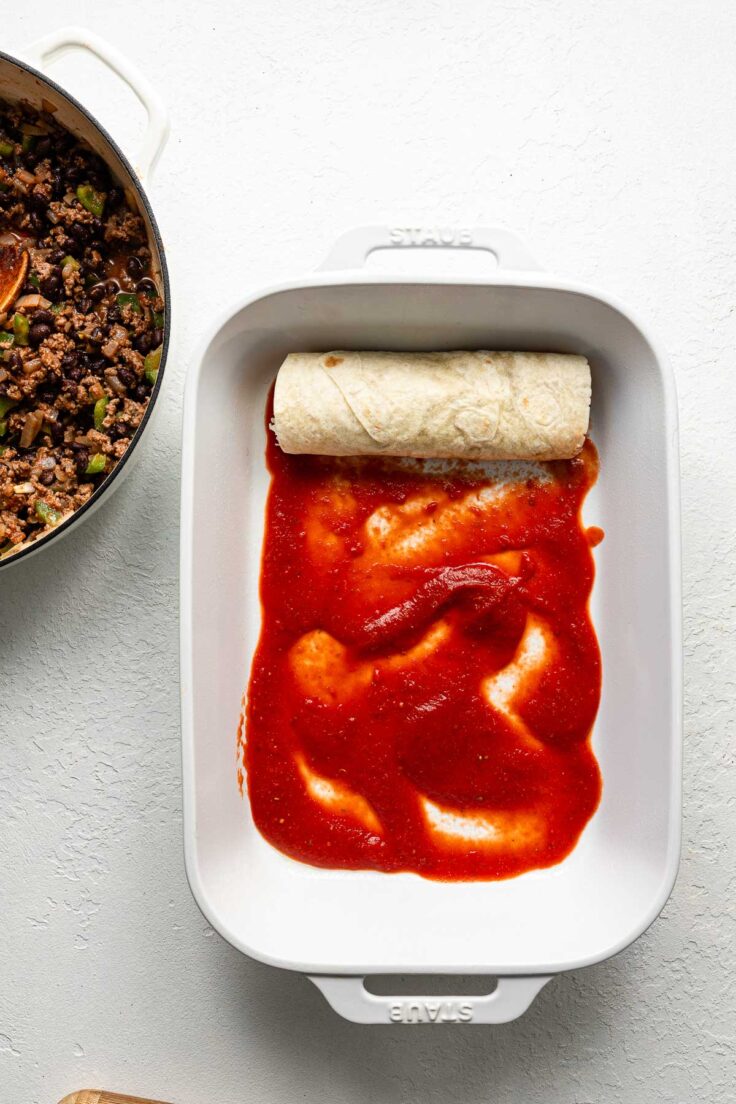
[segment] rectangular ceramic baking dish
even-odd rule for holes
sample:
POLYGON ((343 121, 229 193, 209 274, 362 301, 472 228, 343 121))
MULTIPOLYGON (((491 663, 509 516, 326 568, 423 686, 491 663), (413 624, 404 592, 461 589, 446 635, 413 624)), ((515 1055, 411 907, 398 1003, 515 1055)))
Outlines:
POLYGON ((366 227, 341 238, 318 273, 250 295, 226 314, 206 340, 188 378, 184 420, 181 556, 181 656, 186 867, 193 894, 210 923, 234 946, 265 963, 308 973, 340 1014, 360 1022, 503 1022, 521 1014, 551 975, 603 960, 630 944, 654 921, 671 892, 678 864, 680 829, 681 662, 679 515, 676 400, 670 369, 641 324, 619 304, 585 286, 540 273, 523 245, 506 230, 415 232, 366 227), (592 740, 605 782, 601 804, 572 854, 558 866, 499 882, 441 883, 409 874, 324 870, 297 863, 271 847, 254 828, 248 803, 236 786, 236 729, 260 622, 258 584, 266 493, 264 409, 269 387, 285 353, 335 348, 407 350, 477 348, 566 351, 587 355, 594 371, 591 433, 601 456, 601 475, 586 504, 585 520, 606 530, 596 554, 597 574, 591 605, 603 655, 603 696, 592 740), (478 248, 494 253, 499 266, 483 278, 385 275, 359 270, 371 250, 407 245, 478 248), (483 998, 380 997, 366 992, 365 974, 494 974, 498 988, 483 998))

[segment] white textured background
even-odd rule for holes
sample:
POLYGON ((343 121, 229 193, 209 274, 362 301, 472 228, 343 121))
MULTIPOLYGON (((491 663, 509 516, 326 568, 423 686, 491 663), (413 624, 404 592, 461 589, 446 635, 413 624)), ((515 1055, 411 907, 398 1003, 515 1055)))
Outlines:
MULTIPOLYGON (((638 1104, 731 1102, 736 1079, 734 785, 736 426, 736 142, 734 138, 736 6, 719 0, 434 0, 208 0, 72 2, 71 21, 86 24, 118 46, 154 79, 172 109, 173 133, 151 194, 168 249, 176 324, 162 409, 143 461, 111 502, 58 546, 0 577, 0 1104, 51 1104, 75 1088, 98 1085, 187 1104, 638 1104), (615 960, 553 981, 522 1020, 502 1028, 365 1028, 340 1021, 305 979, 248 962, 210 931, 190 898, 182 863, 177 685, 177 547, 180 402, 187 357, 214 313, 245 289, 313 267, 340 230, 370 221, 406 225, 507 223, 523 234, 545 267, 599 284, 648 315, 668 348, 677 374, 681 407, 686 641, 686 756, 683 864, 674 895, 654 928, 615 960)), ((91 63, 66 59, 54 72, 129 146, 141 119, 126 94, 91 63)), ((19 7, 5 0, 1 48, 11 51, 63 21, 62 4, 46 0, 19 7)))

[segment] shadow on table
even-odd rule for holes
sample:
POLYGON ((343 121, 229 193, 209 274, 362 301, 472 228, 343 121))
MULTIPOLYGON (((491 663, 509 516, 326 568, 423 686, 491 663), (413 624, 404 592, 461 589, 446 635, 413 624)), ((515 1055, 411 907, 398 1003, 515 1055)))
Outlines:
MULTIPOLYGON (((259 1047, 271 1050, 272 1062, 283 1070, 287 1082, 302 1080, 307 1101, 318 1085, 325 1085, 325 1098, 359 1104, 419 1104, 454 1101, 470 1104, 551 1102, 553 1084, 569 1104, 588 1101, 580 1083, 580 1064, 609 1050, 618 1007, 627 1005, 626 992, 634 983, 626 969, 625 955, 613 961, 555 978, 542 991, 525 1016, 506 1025, 357 1025, 344 1020, 331 1010, 313 984, 305 977, 242 959, 242 997, 244 1017, 250 1021, 257 1010, 259 1047)), ((454 990, 461 994, 464 981, 455 978, 454 990)))

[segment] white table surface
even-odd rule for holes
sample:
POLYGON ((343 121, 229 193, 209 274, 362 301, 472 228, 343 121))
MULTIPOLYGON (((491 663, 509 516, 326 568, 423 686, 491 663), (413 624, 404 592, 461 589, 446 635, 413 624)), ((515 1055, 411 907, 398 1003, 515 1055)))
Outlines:
MULTIPOLYGON (((0 577, 0 1104, 51 1104, 75 1088, 99 1086, 188 1104, 446 1104, 713 1104, 733 1100, 735 1061, 733 726, 736 655, 734 524, 736 501, 736 143, 734 133, 736 7, 723 0, 555 0, 386 0, 85 2, 72 4, 72 19, 108 38, 151 76, 171 108, 172 136, 151 191, 170 261, 175 324, 164 405, 141 463, 112 501, 62 543, 0 577), (211 931, 191 899, 182 863, 177 654, 177 565, 180 406, 187 359, 213 314, 242 291, 312 267, 342 229, 375 221, 406 225, 506 223, 520 231, 547 268, 601 285, 648 315, 672 355, 681 406, 686 644, 686 796, 683 861, 674 895, 651 930, 615 960, 554 980, 520 1021, 500 1028, 366 1028, 340 1021, 306 979, 247 961, 211 931)), ((92 63, 70 58, 54 71, 129 148, 141 121, 127 94, 92 63)), ((11 51, 63 22, 62 4, 36 0, 3 12, 2 48, 11 51)))

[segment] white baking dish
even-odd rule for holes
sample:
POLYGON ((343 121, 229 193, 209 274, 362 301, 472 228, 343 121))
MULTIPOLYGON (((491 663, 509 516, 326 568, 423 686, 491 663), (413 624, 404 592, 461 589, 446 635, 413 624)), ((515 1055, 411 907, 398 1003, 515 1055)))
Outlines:
POLYGON ((338 1012, 360 1022, 501 1022, 520 1015, 552 974, 603 960, 636 939, 659 914, 677 873, 680 829, 681 649, 678 477, 676 403, 670 370, 644 329, 620 305, 586 287, 540 274, 519 241, 500 228, 461 234, 362 229, 341 238, 320 273, 246 297, 214 328, 190 371, 185 402, 182 510, 181 615, 185 841, 188 878, 197 902, 213 926, 236 947, 263 962, 309 973, 338 1012), (297 863, 272 848, 256 830, 236 784, 235 732, 260 622, 258 583, 267 477, 264 461, 264 403, 275 372, 287 351, 350 348, 400 349, 498 348, 574 351, 590 357, 594 375, 591 433, 601 455, 601 476, 586 505, 586 521, 603 526, 607 537, 596 551, 597 575, 592 606, 603 657, 604 687, 593 742, 604 780, 602 803, 572 854, 558 866, 501 882, 441 883, 410 875, 322 870, 297 863), (371 249, 437 243, 487 249, 498 256, 499 269, 483 279, 379 275, 357 271, 371 249), (490 996, 451 999, 378 997, 364 990, 363 974, 446 973, 496 975, 500 984, 490 996))

